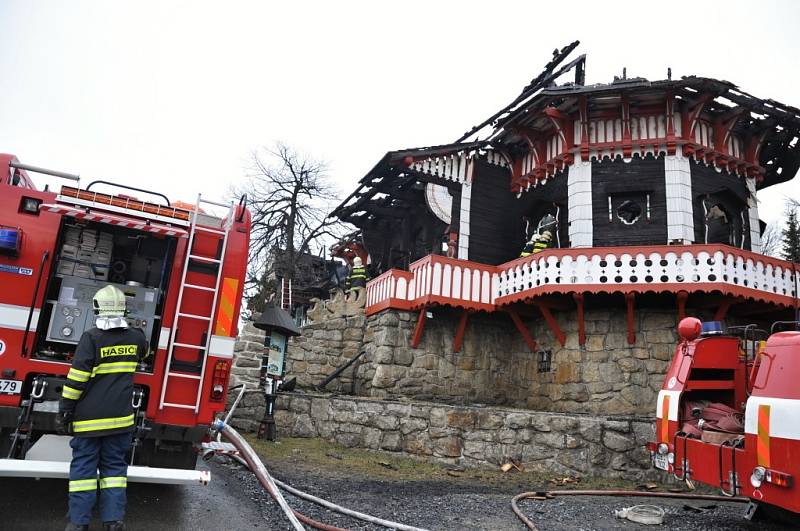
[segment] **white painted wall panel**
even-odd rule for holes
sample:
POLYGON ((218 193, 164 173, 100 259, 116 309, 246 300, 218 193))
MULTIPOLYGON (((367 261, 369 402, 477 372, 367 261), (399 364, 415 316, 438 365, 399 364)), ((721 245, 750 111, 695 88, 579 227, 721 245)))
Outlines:
POLYGON ((575 163, 570 168, 568 174, 568 200, 569 238, 572 247, 591 247, 593 243, 591 175, 591 161, 581 161, 579 154, 575 163))
POLYGON ((665 182, 667 205, 668 242, 679 242, 685 244, 693 243, 694 239, 693 209, 691 197, 691 176, 689 159, 683 156, 679 147, 676 155, 665 157, 665 182))

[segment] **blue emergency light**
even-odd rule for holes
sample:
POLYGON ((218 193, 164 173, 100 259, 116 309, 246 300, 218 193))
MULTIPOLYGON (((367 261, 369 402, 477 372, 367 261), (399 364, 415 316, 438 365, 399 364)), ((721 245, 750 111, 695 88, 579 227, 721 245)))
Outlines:
POLYGON ((14 228, 7 228, 0 227, 0 254, 15 256, 19 254, 21 239, 21 230, 14 228))
POLYGON ((705 336, 714 335, 723 335, 723 327, 721 321, 709 321, 702 323, 701 335, 705 336))

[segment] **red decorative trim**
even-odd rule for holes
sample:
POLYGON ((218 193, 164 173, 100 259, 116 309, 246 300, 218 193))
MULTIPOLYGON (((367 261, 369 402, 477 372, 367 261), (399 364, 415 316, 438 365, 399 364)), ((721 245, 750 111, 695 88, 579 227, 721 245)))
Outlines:
POLYGON ((417 349, 421 340, 425 325, 427 308, 423 306, 420 310, 412 340, 411 348, 417 349))
POLYGON ((560 328, 556 320, 550 311, 548 307, 540 302, 535 303, 539 309, 544 317, 550 329, 554 335, 561 345, 563 347, 566 341, 566 337, 564 333, 560 328))
POLYGON ((686 290, 682 290, 677 293, 677 297, 678 319, 680 321, 686 317, 686 302, 688 298, 689 294, 686 290))
POLYGON ((453 352, 458 353, 461 351, 467 323, 469 312, 467 309, 463 310, 458 323, 454 340, 453 347, 453 352))
POLYGON ((582 161, 589 161, 589 140, 588 123, 589 117, 587 100, 586 96, 579 96, 579 113, 581 124, 581 137, 580 150, 582 161))
POLYGON ((674 95, 672 90, 668 90, 666 96, 666 115, 667 151, 668 155, 674 155, 676 152, 677 144, 674 125, 674 95))
POLYGON ((584 297, 583 293, 574 293, 573 297, 576 303, 577 307, 576 311, 577 315, 578 326, 579 340, 579 345, 584 346, 586 342, 585 324, 584 307, 584 297))
POLYGON ((634 314, 634 305, 635 297, 634 293, 625 293, 626 307, 627 335, 627 342, 632 345, 636 343, 634 314))
POLYGON ((522 336, 525 341, 531 352, 535 353, 538 349, 537 343, 532 337, 517 313, 514 309, 507 309, 507 312, 510 316, 516 327, 522 336))
POLYGON ((622 144, 624 157, 631 157, 632 153, 632 144, 630 122, 630 105, 627 93, 623 93, 621 99, 622 126, 623 126, 622 144))

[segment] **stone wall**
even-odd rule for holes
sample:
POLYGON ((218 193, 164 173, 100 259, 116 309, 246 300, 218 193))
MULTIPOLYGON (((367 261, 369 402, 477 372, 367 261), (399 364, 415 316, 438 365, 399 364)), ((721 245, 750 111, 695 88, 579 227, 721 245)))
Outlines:
MULTIPOLYGON (((565 413, 649 415, 654 411, 657 396, 677 342, 675 308, 642 307, 635 310, 636 343, 629 346, 624 306, 590 304, 585 313, 586 344, 580 347, 575 311, 552 311, 566 337, 565 346, 560 345, 541 316, 522 319, 541 349, 551 351, 550 369, 540 367, 540 352, 531 352, 509 317, 503 312, 470 314, 461 352, 453 353, 453 340, 462 310, 435 307, 426 323, 419 348, 410 347, 418 312, 387 310, 366 318, 357 303, 343 297, 322 304, 309 314, 316 320, 303 329, 303 335, 290 341, 287 356, 287 378, 296 377, 300 389, 312 389, 337 368, 364 350, 364 356, 324 389, 328 391, 380 398, 407 398, 457 404, 487 404, 565 413)), ((233 383, 257 384, 264 335, 248 323, 237 345, 233 374, 233 383)))
MULTIPOLYGON (((628 416, 599 416, 553 413, 505 408, 491 408, 325 395, 294 393, 280 396, 277 406, 276 419, 280 436, 319 437, 347 446, 395 452, 471 467, 496 466, 512 459, 518 460, 529 470, 561 475, 598 476, 631 479, 654 479, 658 473, 650 468, 649 454, 643 445, 654 438, 654 419, 628 416)), ((255 431, 263 413, 263 398, 258 392, 248 392, 231 422, 236 428, 255 431)))
POLYGON ((501 314, 476 314, 469 317, 461 353, 453 353, 454 335, 460 315, 458 311, 438 307, 427 322, 419 349, 411 349, 410 343, 417 317, 409 312, 385 311, 370 318, 366 326, 373 333, 363 345, 375 370, 370 397, 406 397, 466 404, 483 403, 560 412, 586 412, 598 414, 651 414, 677 340, 675 310, 642 309, 636 312, 637 344, 627 344, 627 327, 624 311, 587 309, 585 316, 586 342, 585 347, 579 347, 577 324, 574 312, 554 313, 567 338, 562 348, 541 318, 525 322, 541 349, 552 351, 550 370, 540 372, 539 354, 530 351, 508 316, 501 314))

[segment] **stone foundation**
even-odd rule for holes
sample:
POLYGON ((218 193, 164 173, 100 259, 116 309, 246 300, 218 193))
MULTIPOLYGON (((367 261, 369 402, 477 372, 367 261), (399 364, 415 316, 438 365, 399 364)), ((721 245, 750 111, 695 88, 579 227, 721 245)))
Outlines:
MULTIPOLYGON (((598 476, 639 480, 658 478, 658 472, 650 468, 649 454, 643 445, 654 438, 654 421, 650 418, 627 416, 601 416, 551 413, 517 409, 458 406, 427 402, 416 402, 295 393, 279 396, 275 418, 281 436, 318 437, 347 446, 396 452, 472 467, 494 467, 513 459, 522 463, 526 469, 550 474, 577 476, 598 476)), ((255 431, 264 411, 263 395, 255 391, 247 393, 231 423, 239 429, 255 431)))
MULTIPOLYGON (((312 389, 337 368, 363 350, 366 354, 324 389, 329 391, 381 398, 408 398, 467 405, 477 403, 567 413, 651 415, 677 341, 675 310, 641 309, 635 313, 636 344, 628 345, 625 312, 621 309, 587 309, 585 315, 586 345, 579 347, 577 324, 574 312, 553 312, 567 338, 563 348, 541 318, 526 321, 526 325, 542 349, 551 351, 550 368, 540 367, 539 352, 531 352, 507 315, 500 313, 470 315, 460 353, 453 353, 454 336, 461 310, 436 307, 427 321, 419 348, 411 348, 411 341, 417 317, 415 312, 388 310, 366 318, 362 315, 329 315, 324 319, 304 327, 303 335, 290 340, 287 357, 287 378, 296 377, 300 389, 312 389)), ((232 384, 257 385, 263 347, 263 333, 247 323, 236 347, 232 384)))

